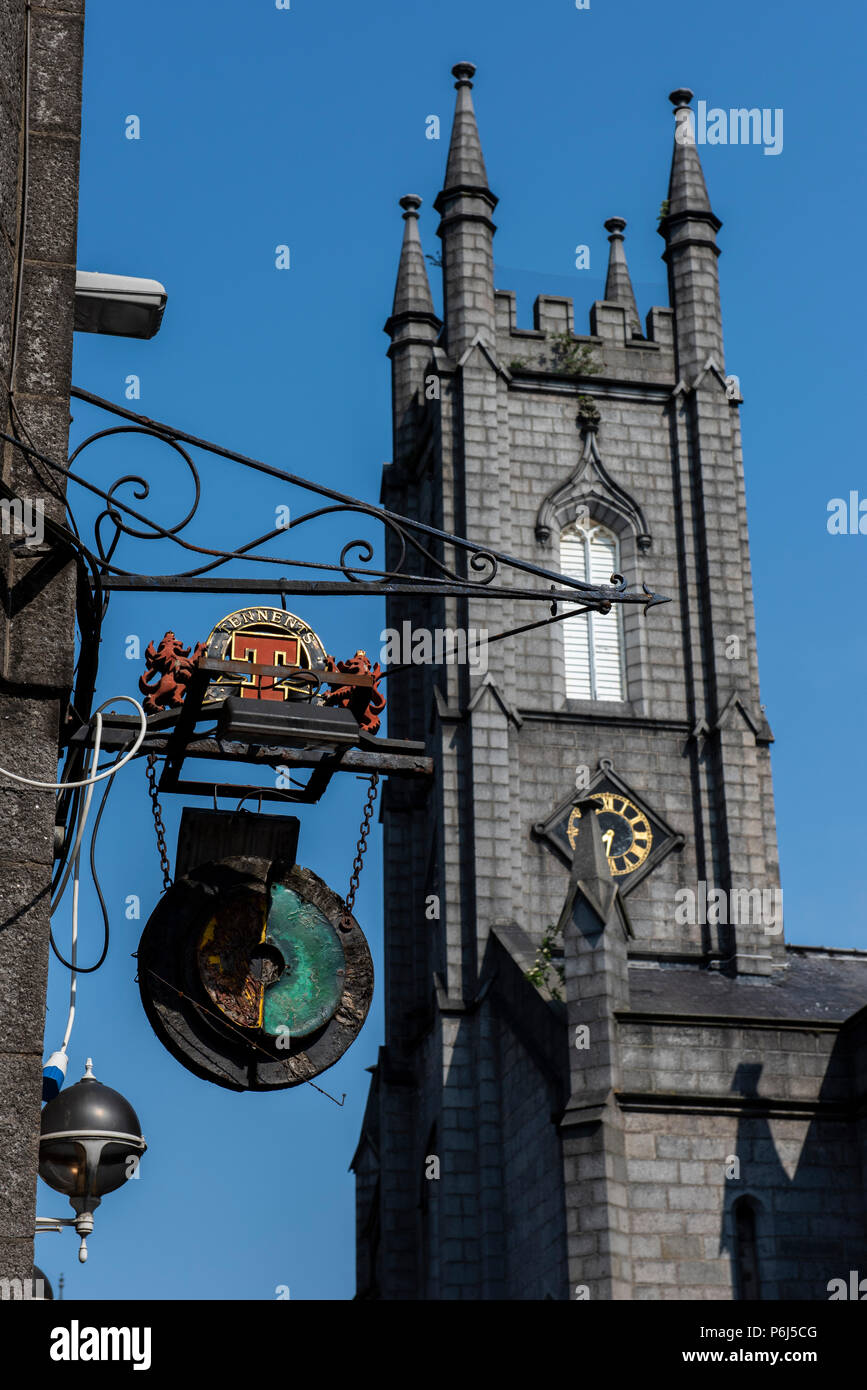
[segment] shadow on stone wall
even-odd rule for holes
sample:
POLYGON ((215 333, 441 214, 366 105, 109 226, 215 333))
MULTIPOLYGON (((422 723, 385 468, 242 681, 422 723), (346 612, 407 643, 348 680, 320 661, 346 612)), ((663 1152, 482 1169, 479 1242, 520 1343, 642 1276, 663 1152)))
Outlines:
MULTIPOLYGON (((819 1093, 820 1112, 809 1123, 793 1177, 789 1177, 776 1146, 787 1125, 786 1115, 776 1107, 771 1125, 767 1104, 759 1092, 762 1064, 740 1064, 736 1069, 730 1089, 744 1099, 745 1111, 740 1118, 734 1155, 739 1161, 739 1177, 726 1178, 726 1193, 720 1236, 720 1252, 729 1254, 735 1299, 829 1300, 828 1282, 838 1278, 850 1286, 850 1270, 867 1279, 867 1136, 863 1111, 867 1076, 867 1007, 847 1021, 836 1040, 819 1093)), ((792 1132, 800 1135, 803 1126, 793 1105, 792 1132)))

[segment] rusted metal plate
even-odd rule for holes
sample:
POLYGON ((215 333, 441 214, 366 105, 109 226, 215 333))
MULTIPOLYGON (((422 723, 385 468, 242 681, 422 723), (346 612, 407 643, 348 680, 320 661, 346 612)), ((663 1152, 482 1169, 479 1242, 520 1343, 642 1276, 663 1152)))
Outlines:
POLYGON ((268 901, 264 894, 241 890, 224 894, 218 901, 215 912, 206 925, 198 943, 198 967, 205 989, 218 1008, 234 1023, 247 1028, 256 1029, 262 1026, 264 988, 260 973, 252 968, 254 954, 265 938, 268 901))

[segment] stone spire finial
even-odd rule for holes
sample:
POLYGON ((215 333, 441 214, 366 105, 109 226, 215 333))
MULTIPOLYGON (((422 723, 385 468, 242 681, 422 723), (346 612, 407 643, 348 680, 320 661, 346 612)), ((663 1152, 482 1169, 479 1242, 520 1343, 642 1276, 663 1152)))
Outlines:
POLYGON ((617 304, 626 310, 628 331, 634 336, 642 337, 640 321, 623 246, 623 232, 627 224, 622 217, 611 217, 603 225, 609 233, 610 252, 604 299, 609 302, 617 304))
POLYGON ((430 286, 418 229, 418 210, 422 204, 422 199, 417 195, 404 195, 399 201, 403 214, 405 226, 391 316, 385 330, 391 333, 397 321, 403 321, 407 317, 414 319, 422 318, 436 321, 430 286))
POLYGON ((473 76, 476 70, 474 64, 467 62, 458 62, 451 71, 456 80, 457 98, 443 193, 460 187, 487 188, 487 176, 471 93, 473 76))
POLYGON ((675 107, 675 142, 669 183, 668 204, 667 220, 687 214, 709 214, 713 215, 695 142, 695 119, 690 104, 694 94, 689 88, 679 88, 670 93, 669 99, 675 107))
POLYGON ((403 210, 404 230, 391 316, 383 326, 391 341, 388 351, 392 364, 392 406, 396 461, 400 459, 407 438, 411 437, 412 428, 407 422, 407 412, 418 390, 442 324, 435 313, 424 255, 419 234, 418 211, 423 201, 418 195, 408 194, 398 201, 403 210))
POLYGON ((442 345, 456 361, 474 341, 480 341, 492 348, 496 340, 496 318, 493 270, 493 236, 496 230, 491 215, 498 201, 489 188, 471 93, 474 64, 460 61, 452 69, 456 82, 457 96, 444 184, 434 203, 434 209, 442 215, 438 230, 443 246, 443 297, 445 329, 442 345))
POLYGON ((696 142, 697 134, 694 114, 689 104, 693 94, 688 88, 678 88, 669 95, 675 110, 675 135, 667 202, 657 230, 667 244, 663 256, 668 266, 670 302, 674 311, 676 356, 678 376, 688 383, 694 382, 709 358, 721 373, 725 370, 717 261, 720 251, 715 237, 722 224, 711 209, 696 142))

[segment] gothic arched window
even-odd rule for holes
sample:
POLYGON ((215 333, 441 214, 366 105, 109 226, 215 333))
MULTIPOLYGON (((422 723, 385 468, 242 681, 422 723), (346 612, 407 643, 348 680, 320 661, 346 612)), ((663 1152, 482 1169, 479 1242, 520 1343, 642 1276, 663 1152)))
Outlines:
MULTIPOLYGON (((611 701, 624 701, 623 627, 619 605, 614 605, 608 614, 591 613, 577 615, 562 622, 567 697, 611 701)), ((561 572, 576 579, 596 584, 609 584, 612 574, 619 572, 619 548, 617 537, 604 526, 589 521, 572 523, 562 531, 560 542, 561 572)))

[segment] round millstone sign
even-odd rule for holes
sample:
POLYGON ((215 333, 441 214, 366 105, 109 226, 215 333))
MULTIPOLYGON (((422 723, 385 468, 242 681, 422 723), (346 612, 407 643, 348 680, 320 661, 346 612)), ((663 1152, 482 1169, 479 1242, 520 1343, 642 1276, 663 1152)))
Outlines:
POLYGON ((310 870, 296 866, 284 871, 267 859, 235 857, 198 866, 168 889, 145 927, 138 950, 139 984, 144 1007, 156 1035, 183 1065, 202 1078, 233 1090, 268 1090, 292 1087, 314 1078, 337 1061, 358 1035, 367 1015, 373 993, 373 967, 365 935, 340 898, 310 870))

